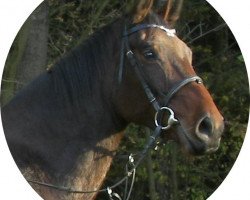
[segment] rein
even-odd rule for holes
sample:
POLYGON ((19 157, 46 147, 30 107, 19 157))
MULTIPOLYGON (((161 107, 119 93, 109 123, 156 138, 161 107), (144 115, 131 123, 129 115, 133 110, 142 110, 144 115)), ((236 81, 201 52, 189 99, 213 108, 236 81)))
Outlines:
POLYGON ((114 200, 114 198, 122 200, 120 196, 112 191, 114 189, 125 182, 125 187, 124 196, 123 200, 129 200, 133 187, 135 179, 136 170, 147 154, 150 149, 154 147, 158 138, 163 130, 167 130, 171 128, 174 124, 178 123, 173 110, 167 106, 170 100, 181 88, 190 83, 193 82, 200 84, 202 83, 202 79, 200 77, 196 76, 189 77, 183 80, 176 85, 169 91, 167 95, 164 95, 164 104, 165 105, 161 106, 144 78, 143 73, 143 65, 139 62, 129 45, 128 37, 133 34, 141 30, 151 28, 157 28, 165 31, 167 35, 171 37, 175 37, 175 30, 166 28, 166 27, 154 24, 141 24, 133 27, 127 30, 126 26, 123 34, 121 51, 120 64, 118 74, 118 79, 120 83, 122 79, 124 60, 125 54, 130 64, 133 68, 138 78, 149 101, 152 105, 156 111, 154 120, 156 127, 153 133, 150 137, 147 143, 139 154, 140 156, 135 163, 134 154, 131 154, 128 159, 128 163, 126 165, 126 175, 115 184, 103 189, 92 190, 88 191, 79 190, 75 190, 71 188, 46 183, 32 180, 26 180, 30 183, 54 189, 71 193, 85 194, 89 193, 93 193, 106 192, 109 196, 110 200, 114 200), (164 127, 163 122, 162 124, 164 111, 168 113, 167 123, 164 127), (131 184, 128 190, 128 181, 131 177, 131 184))

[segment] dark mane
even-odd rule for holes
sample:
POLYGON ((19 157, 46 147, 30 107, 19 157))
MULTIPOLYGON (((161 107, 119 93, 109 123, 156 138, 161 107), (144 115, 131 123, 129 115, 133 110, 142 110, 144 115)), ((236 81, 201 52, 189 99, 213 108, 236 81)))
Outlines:
POLYGON ((54 78, 55 92, 64 94, 64 97, 71 101, 78 99, 84 95, 84 97, 89 97, 93 94, 93 90, 96 84, 102 82, 106 69, 108 69, 110 65, 115 65, 117 61, 114 58, 115 54, 119 53, 120 47, 115 44, 114 41, 120 41, 122 30, 118 33, 117 30, 116 24, 121 24, 113 22, 113 23, 106 26, 96 32, 85 41, 81 44, 76 47, 71 51, 65 55, 62 59, 58 61, 52 70, 51 74, 54 78), (112 47, 111 45, 117 46, 117 49, 112 47), (114 48, 117 51, 113 51, 114 48))
MULTIPOLYGON (((93 94, 93 89, 96 83, 100 83, 105 73, 105 69, 109 68, 110 64, 114 65, 118 65, 119 59, 114 59, 115 56, 119 55, 120 48, 120 44, 114 43, 114 41, 121 41, 121 36, 123 29, 122 25, 118 28, 114 26, 119 25, 123 23, 116 23, 118 20, 102 28, 81 44, 68 53, 58 62, 56 64, 53 69, 53 74, 55 82, 55 92, 63 92, 65 98, 71 101, 74 101, 74 99, 82 99, 78 97, 85 96, 89 97, 93 94), (110 48, 110 44, 116 45, 117 48, 110 48), (121 30, 118 33, 117 30, 121 30), (114 49, 116 51, 111 51, 114 49)), ((165 23, 159 16, 154 13, 151 13, 146 20, 149 23, 154 23, 160 25, 165 25, 165 23)))

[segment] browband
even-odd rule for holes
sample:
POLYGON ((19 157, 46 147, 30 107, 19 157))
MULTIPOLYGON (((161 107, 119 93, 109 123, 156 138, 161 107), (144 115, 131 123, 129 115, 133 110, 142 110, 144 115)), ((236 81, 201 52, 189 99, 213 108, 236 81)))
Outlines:
POLYGON ((166 32, 168 36, 174 37, 176 32, 176 30, 174 29, 169 29, 161 25, 153 24, 140 24, 138 25, 137 25, 128 30, 123 33, 123 37, 126 37, 134 33, 144 29, 153 28, 158 28, 166 32))

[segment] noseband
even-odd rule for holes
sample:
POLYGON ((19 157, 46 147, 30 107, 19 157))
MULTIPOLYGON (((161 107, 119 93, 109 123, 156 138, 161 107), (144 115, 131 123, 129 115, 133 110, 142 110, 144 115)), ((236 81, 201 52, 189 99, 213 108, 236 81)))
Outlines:
POLYGON ((173 124, 178 122, 174 115, 174 111, 167 106, 169 102, 176 93, 182 88, 188 84, 192 82, 197 82, 195 83, 202 84, 202 79, 198 76, 192 76, 185 79, 181 81, 171 88, 167 94, 168 95, 164 95, 164 101, 163 105, 160 105, 156 98, 145 79, 143 75, 143 64, 139 62, 135 55, 131 49, 129 43, 128 37, 133 34, 142 30, 152 28, 157 28, 165 32, 170 37, 175 37, 175 29, 169 29, 163 26, 154 24, 141 24, 133 27, 128 30, 125 28, 123 35, 123 40, 122 42, 121 55, 118 78, 120 83, 122 79, 122 75, 124 60, 124 56, 125 54, 134 70, 140 82, 149 101, 152 105, 156 111, 155 118, 155 123, 156 127, 161 126, 161 129, 164 130, 169 129, 173 124), (169 117, 166 126, 163 125, 162 120, 162 116, 164 112, 167 112, 169 117), (123 51, 126 50, 126 54, 125 51, 123 51))

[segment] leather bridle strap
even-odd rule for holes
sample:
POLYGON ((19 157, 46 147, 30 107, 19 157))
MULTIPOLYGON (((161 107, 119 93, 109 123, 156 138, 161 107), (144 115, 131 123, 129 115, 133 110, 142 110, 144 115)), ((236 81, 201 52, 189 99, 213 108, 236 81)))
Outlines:
MULTIPOLYGON (((200 84, 202 83, 202 79, 198 76, 194 76, 188 77, 183 80, 176 85, 165 95, 164 96, 163 106, 161 107, 145 79, 144 74, 142 69, 142 65, 138 60, 132 51, 129 45, 128 36, 139 31, 143 29, 152 28, 158 28, 166 32, 169 36, 174 37, 174 29, 168 29, 163 26, 152 24, 142 24, 134 27, 128 30, 125 28, 124 35, 123 33, 122 50, 122 55, 124 55, 124 47, 126 50, 126 55, 138 78, 150 103, 151 103, 156 111, 155 120, 155 122, 156 126, 160 125, 165 129, 169 128, 170 124, 172 125, 173 123, 178 121, 174 118, 174 113, 171 108, 167 107, 168 104, 171 99, 181 88, 190 83, 193 82, 200 84), (162 120, 162 113, 160 115, 159 112, 165 112, 168 111, 170 115, 168 121, 168 125, 164 127, 161 122, 162 120), (158 116, 160 120, 160 122, 158 122, 158 116)), ((119 79, 121 78, 120 76, 119 79)))
MULTIPOLYGON (((160 107, 159 105, 156 101, 156 99, 153 94, 150 88, 146 82, 144 76, 143 77, 142 65, 136 58, 129 45, 128 36, 141 30, 151 28, 158 28, 164 31, 168 34, 174 34, 176 30, 172 29, 169 29, 163 26, 154 24, 140 24, 135 26, 128 30, 127 30, 126 26, 125 28, 123 36, 122 48, 122 52, 121 52, 124 56, 124 49, 125 47, 127 52, 126 55, 130 63, 135 70, 136 74, 137 75, 146 94, 151 104, 152 102, 154 107, 158 111, 160 107)), ((166 96, 165 94, 164 106, 166 106, 174 95, 176 93, 184 86, 191 82, 195 82, 199 83, 199 84, 203 82, 201 78, 198 76, 193 76, 185 79, 179 83, 170 90, 166 96)), ((122 64, 124 61, 124 59, 122 59, 122 64)))
MULTIPOLYGON (((135 57, 135 56, 131 50, 129 50, 126 54, 128 59, 133 67, 135 71, 137 76, 139 79, 144 90, 149 101, 154 107, 157 112, 160 108, 161 108, 156 100, 156 98, 144 78, 143 73, 141 69, 141 65, 137 60, 135 57)), ((188 84, 192 82, 196 82, 199 84, 203 83, 202 79, 198 76, 191 76, 193 77, 189 77, 183 80, 173 87, 167 94, 168 95, 164 95, 164 106, 167 106, 172 97, 183 87, 188 84)))
POLYGON ((137 25, 131 28, 124 33, 123 36, 128 36, 134 33, 144 29, 152 28, 156 28, 160 29, 164 31, 170 36, 174 37, 176 32, 175 29, 169 29, 161 25, 153 24, 140 24, 138 25, 137 25))
POLYGON ((142 86, 147 97, 149 101, 153 106, 156 111, 158 111, 160 108, 159 104, 149 86, 145 80, 145 77, 144 79, 143 74, 141 68, 141 64, 138 62, 133 53, 130 49, 126 54, 128 59, 130 63, 134 69, 137 76, 142 86))
MULTIPOLYGON (((120 56, 120 61, 118 75, 118 82, 121 83, 123 74, 124 60, 124 53, 125 43, 127 46, 128 42, 128 36, 137 32, 144 29, 155 28, 161 29, 161 30, 166 32, 168 36, 174 37, 176 32, 175 29, 169 29, 161 25, 153 24, 139 24, 134 26, 128 30, 127 31, 127 26, 125 25, 124 31, 122 35, 122 40, 120 56)), ((127 52, 128 50, 130 48, 127 48, 127 52)))
POLYGON ((183 87, 188 84, 192 82, 195 82, 199 84, 203 83, 202 79, 198 76, 191 76, 193 77, 189 77, 183 80, 176 85, 169 91, 167 95, 163 95, 165 96, 164 101, 164 105, 168 105, 169 102, 172 97, 183 87))

